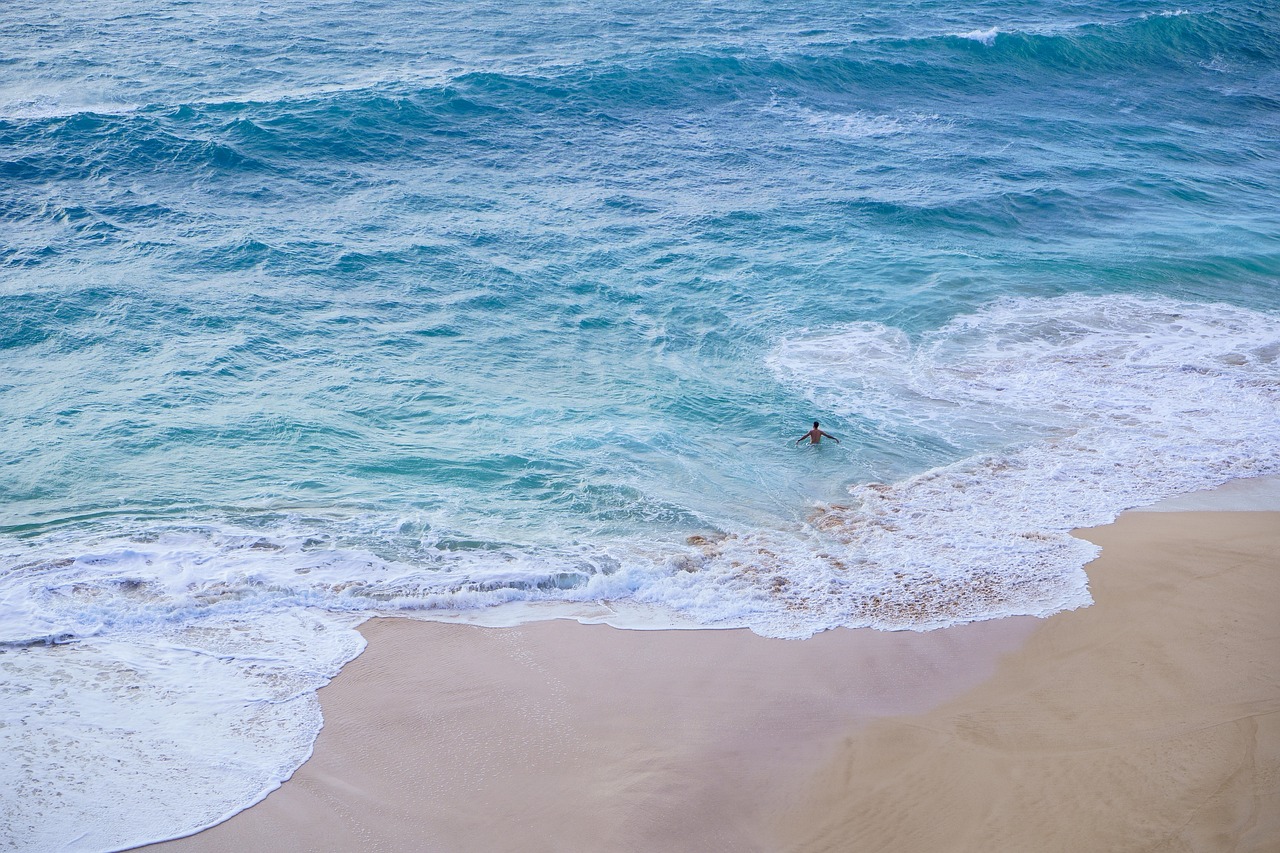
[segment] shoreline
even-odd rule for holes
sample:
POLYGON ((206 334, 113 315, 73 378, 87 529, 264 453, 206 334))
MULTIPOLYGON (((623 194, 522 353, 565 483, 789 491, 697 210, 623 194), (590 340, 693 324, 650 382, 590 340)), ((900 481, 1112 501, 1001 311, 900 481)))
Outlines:
POLYGON ((1217 849, 1230 836, 1245 850, 1280 844, 1280 645, 1270 627, 1280 599, 1280 512, 1136 511, 1079 535, 1104 547, 1087 568, 1095 604, 1042 619, 1014 617, 921 633, 842 629, 802 641, 769 640, 744 631, 631 631, 554 620, 500 629, 403 619, 376 619, 362 626, 369 648, 319 693, 326 721, 310 760, 260 803, 197 835, 140 849, 159 851, 412 849, 419 850, 837 850, 856 837, 860 849, 911 850, 1126 849, 1217 849))
POLYGON ((646 822, 648 813, 663 823, 638 830, 659 849, 755 849, 755 836, 729 828, 783 777, 796 787, 837 746, 848 725, 925 710, 992 677, 1000 657, 1018 647, 1036 629, 1035 617, 1013 617, 929 632, 883 632, 865 628, 830 631, 802 641, 763 638, 745 629, 637 631, 557 619, 501 628, 397 618, 373 619, 359 627, 370 645, 319 693, 326 720, 309 761, 268 798, 224 822, 192 836, 140 849, 266 850, 281 833, 298 840, 297 849, 357 850, 371 834, 396 849, 561 849, 525 845, 530 830, 571 849, 630 849, 627 838, 611 836, 612 827, 646 822), (522 828, 514 835, 473 837, 474 828, 489 825, 494 807, 522 828), (699 782, 710 774, 736 783, 712 791, 699 782), (448 836, 437 846, 421 846, 434 832, 448 836), (725 816, 720 825, 702 826, 708 813, 725 816), (371 814, 388 835, 364 822, 371 814))

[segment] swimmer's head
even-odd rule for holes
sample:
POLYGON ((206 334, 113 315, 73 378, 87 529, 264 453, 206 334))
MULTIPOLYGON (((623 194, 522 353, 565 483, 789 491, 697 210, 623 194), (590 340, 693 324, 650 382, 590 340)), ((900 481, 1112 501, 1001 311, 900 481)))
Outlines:
POLYGON ((819 428, 819 422, 814 420, 813 425, 815 429, 819 428))

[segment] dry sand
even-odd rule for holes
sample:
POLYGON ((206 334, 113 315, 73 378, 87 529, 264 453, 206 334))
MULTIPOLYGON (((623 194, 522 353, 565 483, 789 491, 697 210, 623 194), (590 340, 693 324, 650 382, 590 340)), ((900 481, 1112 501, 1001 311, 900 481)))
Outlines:
POLYGON ((1280 512, 1130 513, 1112 526, 1081 532, 1104 549, 1101 557, 1088 567, 1095 606, 1052 617, 979 688, 920 717, 880 721, 850 736, 809 786, 808 795, 780 823, 786 850, 1027 851, 1280 851, 1280 512))
POLYGON ((1280 850, 1280 513, 1262 512, 1129 513, 1114 525, 1081 533, 1105 549, 1088 568, 1095 606, 1045 619, 1007 619, 922 634, 836 630, 802 642, 766 640, 742 631, 628 631, 558 621, 501 629, 396 620, 367 622, 368 650, 320 692, 326 721, 311 760, 265 801, 216 827, 154 851, 1083 851, 1280 850))

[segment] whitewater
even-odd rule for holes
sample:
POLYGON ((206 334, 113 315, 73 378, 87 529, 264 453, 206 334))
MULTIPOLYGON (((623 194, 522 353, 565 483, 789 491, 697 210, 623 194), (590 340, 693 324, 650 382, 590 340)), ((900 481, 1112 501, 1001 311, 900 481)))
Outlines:
POLYGON ((664 4, 211 3, 162 11, 123 0, 86 7, 20 1, 0 22, 0 507, 0 846, 15 850, 115 850, 195 832, 261 800, 305 760, 323 721, 315 692, 362 650, 361 621, 392 616, 503 625, 559 617, 636 629, 742 629, 796 641, 837 627, 919 631, 1014 615, 1046 616, 1091 604, 1086 566, 1097 550, 1070 532, 1174 495, 1280 471, 1280 20, 1266 3, 993 3, 955 12, 908 0, 851 11, 836 4, 760 4, 733 10, 664 4), (797 448, 813 419, 842 441, 797 448))

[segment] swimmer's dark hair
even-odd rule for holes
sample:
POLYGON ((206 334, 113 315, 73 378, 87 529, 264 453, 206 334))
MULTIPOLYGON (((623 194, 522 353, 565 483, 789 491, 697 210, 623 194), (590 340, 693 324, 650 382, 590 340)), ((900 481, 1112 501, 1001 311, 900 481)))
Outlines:
POLYGON ((814 420, 813 425, 815 429, 819 428, 819 422, 814 420))

